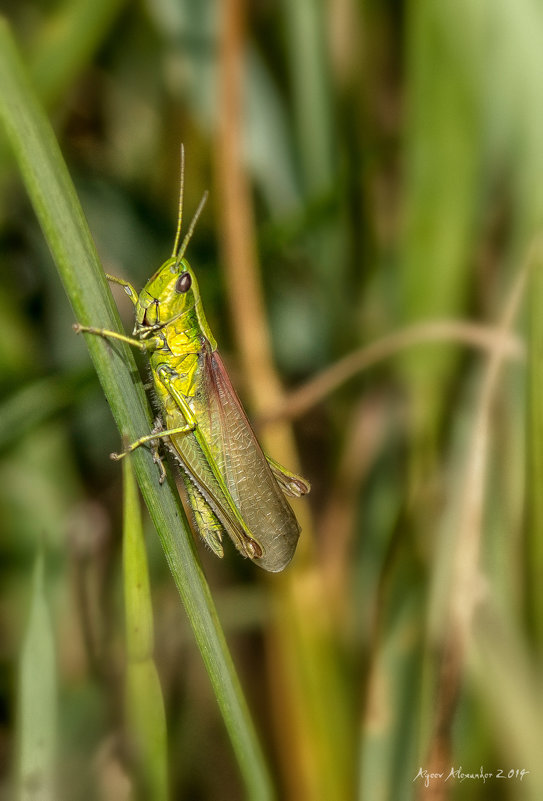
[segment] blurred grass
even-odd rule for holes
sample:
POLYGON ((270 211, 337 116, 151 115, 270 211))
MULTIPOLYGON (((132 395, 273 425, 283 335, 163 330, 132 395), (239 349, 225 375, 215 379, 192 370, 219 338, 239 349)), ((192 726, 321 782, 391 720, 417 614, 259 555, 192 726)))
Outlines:
POLYGON ((54 637, 48 605, 45 595, 44 566, 44 555, 42 550, 35 560, 30 613, 22 649, 18 689, 19 694, 18 783, 16 797, 21 801, 49 801, 56 798, 56 786, 55 768, 57 741, 57 678, 54 637))
POLYGON ((526 546, 527 615, 533 642, 539 656, 543 654, 543 587, 540 579, 543 562, 543 494, 540 490, 543 473, 543 406, 541 402, 543 391, 541 384, 543 377, 541 369, 541 355, 543 351, 543 263, 538 251, 528 278, 529 298, 528 336, 530 348, 527 393, 527 473, 528 495, 527 518, 529 527, 526 546))
MULTIPOLYGON (((171 0, 156 3, 8 3, 6 8, 21 41, 33 87, 49 110, 106 268, 140 286, 170 251, 175 222, 179 141, 187 148, 186 208, 194 208, 205 187, 213 200, 192 241, 190 259, 199 276, 206 313, 240 392, 259 419, 266 448, 295 467, 297 456, 313 487, 310 503, 299 508, 304 530, 296 559, 285 575, 267 579, 230 552, 221 563, 203 551, 202 559, 269 762, 277 797, 291 799, 540 799, 538 764, 541 740, 541 412, 540 271, 535 261, 528 280, 528 317, 520 301, 519 323, 507 332, 511 358, 484 392, 502 345, 497 325, 543 219, 542 164, 543 11, 533 0, 410 2, 259 3, 171 0), (495 775, 491 779, 422 783, 416 772, 441 764, 475 773, 482 766, 495 775), (458 638, 458 613, 471 608, 458 638), (225 40, 229 41, 232 72, 225 65, 225 40), (526 365, 518 358, 526 338, 526 365)), ((127 755, 120 690, 123 664, 119 469, 106 458, 119 444, 81 343, 69 333, 72 319, 3 142, 0 148, 2 248, 0 267, 0 626, 0 765, 13 764, 15 691, 12 675, 20 651, 36 550, 43 531, 49 544, 45 589, 55 632, 58 693, 58 798, 119 798, 136 781, 127 755)), ((154 659, 161 683, 167 722, 171 798, 241 798, 244 788, 160 550, 150 530, 146 538, 155 623, 154 659)), ((124 364, 133 364, 121 394, 140 381, 130 355, 89 340, 89 347, 112 358, 116 381, 124 364)), ((116 296, 126 329, 133 323, 122 293, 116 296)), ((132 413, 123 428, 145 429, 148 420, 132 413)), ((14 769, 0 774, 0 791, 9 792, 14 769)), ((18 134, 34 157, 38 152, 22 128, 18 134)))
MULTIPOLYGON (((277 741, 290 793, 299 797, 346 797, 352 785, 353 722, 346 708, 339 657, 323 593, 323 575, 315 568, 312 546, 314 527, 305 505, 298 502, 296 509, 305 537, 299 545, 296 559, 287 574, 270 583, 269 594, 275 610, 275 617, 266 644, 275 675, 272 704, 287 707, 296 733, 287 743, 281 740, 284 722, 279 723, 277 741), (328 735, 332 728, 335 734, 334 742, 328 735), (310 628, 305 623, 310 619, 315 623, 310 628)), ((229 290, 229 301, 241 363, 245 368, 247 394, 255 411, 265 414, 267 410, 282 405, 282 389, 274 366, 259 272, 252 200, 242 162, 242 120, 244 29, 243 3, 238 0, 228 0, 223 7, 223 21, 219 55, 221 108, 217 147, 217 181, 220 198, 219 235, 229 290)), ((292 432, 284 422, 263 431, 262 446, 275 458, 299 472, 300 467, 292 432)))
POLYGON ((123 486, 124 494, 123 517, 123 575, 126 625, 126 689, 125 693, 127 733, 131 746, 131 762, 140 787, 137 796, 155 801, 163 801, 168 798, 167 737, 164 705, 159 677, 153 657, 154 645, 153 612, 147 561, 137 486, 130 459, 126 458, 123 463, 123 486))
MULTIPOLYGON (((454 317, 461 314, 466 302, 478 175, 477 124, 477 103, 467 76, 458 66, 459 51, 449 44, 443 19, 445 12, 433 3, 423 0, 412 5, 407 27, 406 60, 411 77, 407 97, 405 156, 406 181, 404 238, 400 264, 399 304, 406 320, 411 322, 431 317, 454 317)), ((406 358, 407 381, 412 391, 413 436, 420 439, 413 450, 413 457, 433 461, 440 422, 457 351, 446 345, 430 346, 413 358, 406 358)), ((415 484, 419 480, 415 463, 415 484)))

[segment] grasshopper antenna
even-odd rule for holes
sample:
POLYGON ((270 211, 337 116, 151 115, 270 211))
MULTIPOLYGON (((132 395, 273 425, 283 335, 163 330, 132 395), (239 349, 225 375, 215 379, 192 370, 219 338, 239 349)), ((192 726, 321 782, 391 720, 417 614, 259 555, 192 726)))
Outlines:
POLYGON ((181 232, 182 224, 183 209, 184 187, 185 159, 184 146, 181 142, 181 153, 180 176, 180 186, 179 199, 178 218, 177 227, 172 254, 172 258, 176 257, 178 249, 181 232))
POLYGON ((181 261, 194 231, 196 224, 206 202, 208 195, 208 191, 206 190, 203 195, 190 224, 189 228, 183 240, 177 259, 177 263, 178 265, 181 261))

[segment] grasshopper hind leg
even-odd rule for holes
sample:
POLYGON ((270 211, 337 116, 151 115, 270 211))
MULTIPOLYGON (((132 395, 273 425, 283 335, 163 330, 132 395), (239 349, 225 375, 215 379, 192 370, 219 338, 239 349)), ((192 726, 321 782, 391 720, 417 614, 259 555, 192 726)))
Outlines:
POLYGON ((197 530, 201 537, 211 549, 219 558, 223 558, 224 552, 222 542, 222 535, 224 530, 222 525, 205 499, 185 472, 182 470, 182 475, 189 502, 193 515, 194 522, 197 530))
POLYGON ((301 476, 289 470, 270 457, 266 456, 269 465, 275 479, 284 494, 288 497, 300 497, 310 492, 311 486, 309 482, 301 476))

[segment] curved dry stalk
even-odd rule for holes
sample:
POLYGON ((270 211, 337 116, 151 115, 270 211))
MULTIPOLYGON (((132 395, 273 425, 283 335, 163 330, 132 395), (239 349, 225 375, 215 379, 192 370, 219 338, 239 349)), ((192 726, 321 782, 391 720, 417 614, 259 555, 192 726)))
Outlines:
MULTIPOLYGON (((446 632, 441 648, 441 661, 438 673, 438 686, 435 700, 434 729, 429 750, 429 772, 440 772, 451 764, 451 731, 461 686, 462 674, 471 633, 474 613, 484 596, 485 580, 480 563, 485 493, 491 435, 490 428, 491 414, 501 372, 511 345, 511 330, 523 297, 528 269, 524 265, 508 297, 505 310, 492 338, 492 348, 485 370, 475 414, 458 503, 459 513, 455 529, 450 559, 450 585, 446 605, 439 623, 439 630, 446 632)), ((446 786, 441 784, 436 796, 445 798, 446 786)), ((533 257, 529 254, 528 265, 533 257)))
POLYGON ((499 348, 504 356, 517 360, 524 358, 524 347, 519 338, 510 332, 503 334, 498 328, 460 320, 435 320, 411 325, 394 332, 347 355, 311 379, 303 386, 289 394, 284 401, 260 421, 263 426, 280 419, 293 419, 301 415, 359 373, 414 346, 439 342, 455 344, 463 344, 480 350, 494 352, 499 348))

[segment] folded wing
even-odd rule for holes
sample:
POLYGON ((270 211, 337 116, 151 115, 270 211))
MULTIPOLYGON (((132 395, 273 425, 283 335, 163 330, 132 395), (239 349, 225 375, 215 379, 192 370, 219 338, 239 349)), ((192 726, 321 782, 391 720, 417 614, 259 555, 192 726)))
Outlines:
POLYGON ((192 402, 199 424, 199 436, 203 436, 226 486, 230 499, 225 494, 205 459, 195 433, 172 439, 183 466, 209 502, 218 518, 238 549, 246 555, 238 521, 229 508, 229 499, 233 502, 247 529, 262 549, 262 555, 254 558, 254 562, 264 569, 273 572, 281 571, 293 557, 299 536, 300 528, 292 510, 285 498, 254 434, 220 357, 217 352, 205 351, 202 355, 204 377, 200 388, 192 402))

